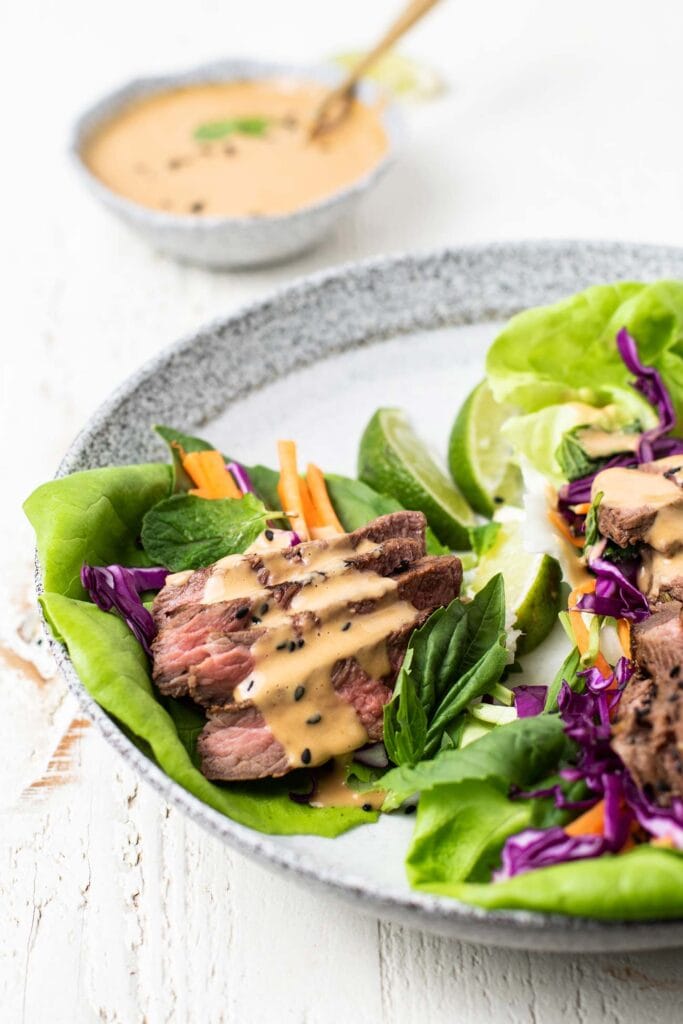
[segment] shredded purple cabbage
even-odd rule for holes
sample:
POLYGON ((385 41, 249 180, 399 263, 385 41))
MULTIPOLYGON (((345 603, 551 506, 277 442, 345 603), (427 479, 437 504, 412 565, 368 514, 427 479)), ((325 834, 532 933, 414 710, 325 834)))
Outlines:
POLYGON ((514 690, 514 699, 518 717, 522 718, 535 716, 543 712, 545 705, 547 694, 547 686, 543 685, 519 685, 514 690))
POLYGON ((502 850, 502 864, 500 869, 493 874, 493 881, 501 881, 531 870, 551 866, 568 861, 597 857, 606 851, 605 837, 598 835, 569 836, 560 826, 542 830, 530 828, 508 838, 502 850))
POLYGON ((636 379, 631 385, 658 411, 659 424, 642 435, 638 451, 638 462, 649 462, 655 458, 653 443, 674 428, 676 419, 673 403, 659 371, 653 367, 643 365, 639 359, 636 342, 624 326, 618 333, 616 341, 619 353, 626 366, 636 379))
POLYGON ((104 612, 116 611, 126 623, 147 654, 151 654, 151 643, 155 635, 156 630, 152 616, 142 603, 140 595, 145 591, 158 590, 163 586, 169 571, 163 568, 129 568, 116 564, 105 566, 91 566, 86 563, 82 567, 80 576, 83 587, 87 590, 92 601, 104 612))
POLYGON ((670 807, 661 807, 654 804, 635 785, 630 777, 626 777, 624 784, 625 797, 640 825, 650 834, 658 838, 670 838, 677 848, 683 849, 683 800, 677 797, 673 798, 670 807))
POLYGON ((576 606, 577 610, 626 619, 635 623, 649 616, 650 611, 647 599, 633 582, 629 580, 620 566, 601 557, 593 557, 589 562, 589 567, 596 576, 596 587, 594 592, 583 595, 576 606))
MULTIPOLYGON (((632 386, 656 409, 659 416, 659 424, 642 435, 637 453, 626 452, 614 455, 599 470, 618 467, 631 468, 643 463, 683 452, 683 439, 665 436, 675 425, 676 419, 673 403, 660 374, 654 367, 644 366, 639 360, 636 342, 623 327, 617 334, 616 342, 619 353, 626 366, 636 378, 632 386)), ((593 473, 564 485, 559 493, 558 510, 574 529, 577 516, 569 506, 590 502, 592 484, 597 473, 593 473)))
POLYGON ((256 493, 249 475, 245 467, 242 464, 232 461, 226 465, 226 470, 231 473, 237 485, 243 494, 252 493, 256 493))

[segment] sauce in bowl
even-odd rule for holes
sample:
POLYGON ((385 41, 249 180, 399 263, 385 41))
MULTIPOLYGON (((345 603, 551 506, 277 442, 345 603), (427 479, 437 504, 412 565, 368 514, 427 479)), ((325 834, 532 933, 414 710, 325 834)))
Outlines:
POLYGON ((132 102, 91 134, 82 153, 88 168, 113 191, 145 207, 174 214, 240 217, 261 217, 291 213, 323 199, 361 179, 381 162, 389 146, 379 111, 355 99, 345 119, 332 130, 310 141, 307 131, 326 88, 316 83, 263 79, 189 85, 154 94, 132 102))

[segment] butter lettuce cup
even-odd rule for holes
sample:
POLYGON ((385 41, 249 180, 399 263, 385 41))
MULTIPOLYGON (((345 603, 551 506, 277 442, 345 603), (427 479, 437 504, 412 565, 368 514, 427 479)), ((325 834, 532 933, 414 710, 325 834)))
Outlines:
POLYGON ((181 262, 216 269, 248 268, 287 260, 319 244, 378 182, 393 161, 403 134, 400 114, 373 83, 361 82, 348 123, 309 143, 306 138, 307 122, 324 90, 340 81, 340 70, 327 66, 310 67, 246 60, 227 59, 178 73, 135 79, 94 103, 77 119, 69 147, 78 173, 85 186, 104 206, 159 251, 181 262))

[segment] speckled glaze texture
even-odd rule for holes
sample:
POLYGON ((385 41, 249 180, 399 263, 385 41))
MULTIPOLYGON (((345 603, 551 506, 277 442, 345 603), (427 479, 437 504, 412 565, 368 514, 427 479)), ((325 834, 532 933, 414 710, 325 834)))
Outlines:
MULTIPOLYGON (((134 80, 100 100, 84 112, 75 125, 70 148, 79 175, 91 193, 110 210, 158 250, 182 262, 218 269, 237 269, 281 262, 315 246, 355 207, 365 193, 376 184, 392 162, 402 137, 401 121, 395 107, 390 104, 383 107, 381 116, 389 144, 387 154, 371 172, 327 198, 290 214, 258 217, 228 217, 176 216, 141 206, 112 191, 93 175, 82 159, 82 149, 91 132, 134 100, 179 86, 216 81, 248 80, 272 77, 289 77, 334 85, 341 73, 333 67, 304 67, 244 60, 224 60, 177 74, 134 80)), ((370 103, 378 97, 371 83, 363 82, 359 91, 359 98, 370 103)))
MULTIPOLYGON (((599 242, 528 242, 448 250, 432 254, 384 259, 345 267, 308 278, 228 318, 212 323, 171 347, 141 369, 103 405, 72 444, 57 475, 100 466, 160 459, 162 453, 147 426, 152 421, 172 421, 198 428, 221 413, 230 404, 279 377, 346 349, 374 344, 402 333, 503 319, 526 307, 549 302, 596 282, 683 276, 683 249, 599 242)), ((389 887, 371 889, 354 875, 328 871, 301 853, 235 823, 197 800, 166 776, 128 740, 115 723, 90 699, 62 646, 51 642, 59 667, 84 710, 130 766, 165 798, 226 842, 307 884, 324 887, 353 902, 360 910, 473 941, 543 950, 583 951, 630 950, 683 944, 683 921, 610 922, 515 911, 489 912, 448 900, 416 893, 408 896, 389 887)))

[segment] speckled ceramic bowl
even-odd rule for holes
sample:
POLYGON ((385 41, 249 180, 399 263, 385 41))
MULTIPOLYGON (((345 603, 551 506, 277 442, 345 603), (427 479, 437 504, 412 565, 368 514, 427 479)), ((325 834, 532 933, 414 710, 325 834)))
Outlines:
MULTIPOLYGON (((353 473, 358 439, 370 413, 380 404, 405 406, 424 435, 444 449, 453 415, 470 387, 482 376, 485 351, 500 322, 522 308, 552 301, 594 283, 623 279, 683 278, 683 250, 622 244, 561 242, 494 245, 363 263, 314 276, 199 331, 167 349, 133 376, 100 408, 71 446, 57 475, 100 466, 166 458, 148 424, 165 421, 205 435, 250 463, 272 461, 276 436, 298 437, 304 457, 336 471, 353 473)), ((410 818, 396 814, 332 840, 311 836, 267 836, 242 827, 199 801, 163 774, 89 697, 61 645, 51 643, 60 668, 83 709, 128 765, 162 796, 227 843, 308 885, 319 886, 352 902, 361 910, 474 941, 543 950, 614 951, 683 944, 683 921, 618 922, 514 911, 491 912, 410 890, 406 881, 403 861, 412 826, 410 818)), ((557 650, 538 674, 557 669, 557 650)))
MULTIPOLYGON (((82 157, 83 146, 91 133, 132 101, 155 93, 190 84, 283 77, 332 85, 339 81, 340 72, 332 67, 310 67, 241 60, 223 60, 180 73, 134 80, 98 101, 81 115, 74 128, 70 149, 81 178, 94 196, 157 249, 180 261, 218 269, 253 267, 282 261, 309 249, 321 241, 341 219, 352 211, 365 193, 377 183, 394 158, 402 133, 400 118, 393 104, 384 105, 381 116, 388 140, 387 153, 377 166, 347 187, 290 214, 249 217, 175 215, 154 210, 131 201, 109 189, 89 170, 82 157)), ((379 94, 372 83, 362 82, 358 97, 370 104, 379 94)))

